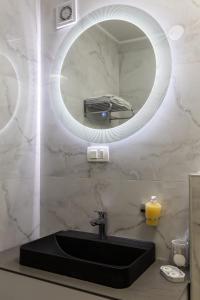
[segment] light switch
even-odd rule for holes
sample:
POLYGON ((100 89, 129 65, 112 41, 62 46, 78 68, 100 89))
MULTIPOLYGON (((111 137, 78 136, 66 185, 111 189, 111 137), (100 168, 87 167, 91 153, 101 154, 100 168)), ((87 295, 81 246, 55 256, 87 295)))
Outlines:
POLYGON ((88 152, 88 157, 91 159, 97 159, 97 150, 92 150, 88 152))
POLYGON ((90 162, 108 162, 109 160, 109 147, 107 146, 91 146, 87 148, 87 160, 90 162))

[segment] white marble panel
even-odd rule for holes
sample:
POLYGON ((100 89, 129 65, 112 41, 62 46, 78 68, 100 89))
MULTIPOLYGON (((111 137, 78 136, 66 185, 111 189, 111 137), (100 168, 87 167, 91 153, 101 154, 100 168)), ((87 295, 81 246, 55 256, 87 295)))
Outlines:
POLYGON ((200 278, 200 259, 199 255, 200 251, 200 241, 199 237, 200 231, 200 175, 196 174, 197 175, 191 175, 190 178, 190 231, 191 253, 190 259, 191 267, 191 300, 195 300, 199 299, 200 289, 200 284, 199 286, 200 278))
MULTIPOLYGON (((42 5, 43 11, 44 61, 44 87, 42 129, 42 156, 41 173, 42 177, 41 204, 41 227, 43 234, 65 228, 72 228, 82 230, 92 230, 88 224, 89 219, 94 216, 92 211, 100 205, 103 198, 103 205, 108 211, 110 223, 109 232, 117 235, 141 238, 149 238, 156 241, 159 257, 168 257, 170 240, 175 237, 183 236, 187 227, 188 217, 188 174, 200 170, 200 104, 199 100, 200 88, 199 81, 200 59, 200 29, 199 25, 200 13, 200 5, 199 0, 168 1, 164 0, 109 0, 109 4, 128 4, 143 9, 152 15, 160 23, 167 35, 172 25, 181 24, 185 29, 185 35, 178 41, 169 41, 171 49, 173 62, 172 79, 164 101, 156 114, 148 124, 133 136, 122 141, 110 144, 110 164, 88 164, 86 157, 86 150, 88 143, 74 136, 64 128, 56 117, 50 103, 50 84, 53 75, 51 70, 58 49, 71 27, 56 31, 55 26, 53 8, 63 0, 43 0, 42 5), (166 213, 163 217, 157 230, 145 227, 142 217, 138 211, 140 201, 152 193, 163 196, 166 213), (137 210, 130 210, 135 205, 137 210), (169 230, 170 223, 173 229, 169 230)), ((108 0, 79 0, 78 18, 83 16, 95 9, 108 4, 108 0)))
POLYGON ((86 31, 82 33, 74 43, 68 53, 65 59, 62 67, 61 82, 61 91, 63 100, 67 108, 73 116, 76 119, 87 126, 91 126, 84 117, 83 100, 93 97, 97 97, 105 95, 119 95, 119 67, 118 44, 106 34, 97 26, 93 26, 86 31))
POLYGON ((4 128, 10 120, 15 112, 18 100, 19 92, 18 80, 17 75, 14 68, 12 64, 5 55, 0 55, 0 88, 1 92, 0 97, 0 129, 4 128))
POLYGON ((120 49, 119 58, 120 70, 119 81, 120 85, 119 90, 119 95, 131 103, 135 112, 139 111, 145 103, 148 98, 153 86, 155 78, 156 67, 156 63, 154 51, 148 39, 144 40, 136 40, 132 42, 126 43, 122 43, 120 49))
POLYGON ((170 241, 175 238, 184 237, 188 224, 188 212, 187 185, 181 182, 139 181, 99 180, 77 179, 78 180, 53 177, 43 177, 42 183, 41 214, 41 227, 43 235, 63 229, 73 229, 96 232, 97 228, 93 229, 89 223, 92 218, 95 218, 95 210, 102 209, 106 211, 108 215, 108 234, 125 237, 149 240, 155 241, 157 246, 157 257, 167 259, 169 258, 170 241), (145 224, 144 216, 140 211, 141 203, 148 201, 153 194, 158 195, 161 200, 163 207, 163 215, 157 228, 149 227, 145 224), (169 222, 171 227, 169 231, 169 222))
POLYGON ((34 207, 34 200, 33 196, 34 192, 34 188, 32 180, 12 179, 8 179, 6 180, 0 180, 0 251, 16 246, 31 240, 35 237, 35 234, 38 229, 39 224, 35 225, 34 214, 33 215, 34 207))
MULTIPOLYGON (((0 135, 0 212, 1 216, 0 221, 0 251, 18 245, 31 239, 34 238, 36 227, 38 231, 39 219, 35 214, 36 187, 35 183, 36 173, 40 170, 36 170, 35 164, 36 156, 36 116, 37 98, 36 94, 37 88, 37 34, 36 11, 36 0, 23 0, 19 1, 13 0, 2 0, 0 12, 0 53, 8 58, 12 63, 18 78, 18 86, 17 89, 13 81, 15 79, 11 76, 13 82, 8 82, 7 90, 12 96, 13 102, 9 102, 9 110, 11 114, 15 110, 13 117, 6 127, 1 130, 0 135), (17 100, 17 105, 14 104, 17 100)), ((3 83, 1 79, 1 93, 3 83)), ((2 74, 2 63, 0 72, 2 74)))

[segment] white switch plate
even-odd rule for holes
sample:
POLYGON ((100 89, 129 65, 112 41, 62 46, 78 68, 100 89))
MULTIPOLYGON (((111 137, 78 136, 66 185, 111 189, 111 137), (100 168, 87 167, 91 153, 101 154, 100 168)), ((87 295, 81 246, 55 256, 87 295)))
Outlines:
POLYGON ((87 160, 90 162, 108 162, 109 160, 109 147, 107 146, 91 146, 87 148, 87 160))

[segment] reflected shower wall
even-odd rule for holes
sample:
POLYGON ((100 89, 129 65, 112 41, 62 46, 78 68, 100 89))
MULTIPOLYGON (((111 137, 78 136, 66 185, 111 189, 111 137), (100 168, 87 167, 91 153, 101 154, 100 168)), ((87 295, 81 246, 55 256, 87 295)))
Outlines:
POLYGON ((0 103, 0 108, 5 109, 11 114, 4 125, 0 132, 0 251, 26 242, 35 237, 39 227, 39 220, 33 216, 35 201, 39 201, 35 197, 35 176, 37 171, 35 167, 36 157, 36 109, 37 97, 36 93, 37 87, 37 43, 36 0, 2 0, 0 14, 0 54, 3 54, 12 64, 17 75, 18 89, 13 95, 14 90, 13 81, 11 74, 5 70, 4 79, 6 77, 4 93, 4 98, 1 97, 2 101, 6 99, 9 100, 11 94, 13 101, 7 103, 7 107, 5 108, 5 103, 0 103))

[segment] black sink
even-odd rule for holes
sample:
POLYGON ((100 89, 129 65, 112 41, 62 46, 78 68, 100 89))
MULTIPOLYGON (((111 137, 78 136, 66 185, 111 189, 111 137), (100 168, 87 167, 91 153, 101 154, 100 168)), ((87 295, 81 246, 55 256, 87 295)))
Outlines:
POLYGON ((116 288, 124 288, 130 286, 155 260, 155 243, 114 237, 109 237, 105 240, 100 240, 97 235, 78 231, 62 231, 20 246, 20 264, 76 278, 89 281, 116 288))

